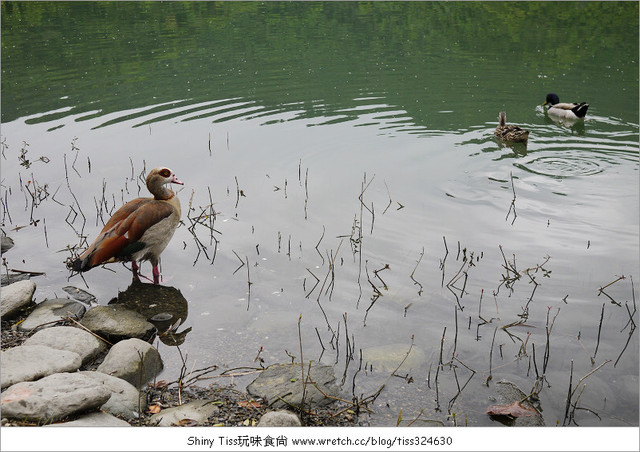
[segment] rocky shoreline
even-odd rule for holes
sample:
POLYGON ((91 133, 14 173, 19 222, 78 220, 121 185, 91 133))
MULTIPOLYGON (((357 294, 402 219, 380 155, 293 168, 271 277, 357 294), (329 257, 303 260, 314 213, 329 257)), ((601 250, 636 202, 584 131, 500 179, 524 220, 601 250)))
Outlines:
POLYGON ((73 287, 62 288, 73 298, 53 298, 35 304, 36 283, 26 275, 17 275, 16 281, 9 277, 3 278, 1 300, 2 313, 1 400, 3 426, 49 425, 64 426, 248 426, 356 425, 357 417, 347 404, 340 404, 340 393, 331 367, 318 364, 310 368, 314 384, 303 389, 300 364, 278 364, 255 370, 257 377, 243 392, 231 387, 212 385, 205 388, 179 381, 168 383, 156 379, 164 367, 161 355, 152 344, 156 337, 163 342, 179 346, 187 332, 178 333, 177 329, 187 316, 181 312, 183 298, 177 289, 136 282, 107 305, 100 305, 90 294, 73 287))

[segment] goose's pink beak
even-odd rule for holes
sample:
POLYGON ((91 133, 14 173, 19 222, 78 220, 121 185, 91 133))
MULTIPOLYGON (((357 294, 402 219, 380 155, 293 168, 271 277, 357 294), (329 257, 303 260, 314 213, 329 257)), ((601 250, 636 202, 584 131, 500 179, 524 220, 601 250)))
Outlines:
POLYGON ((171 179, 170 183, 180 184, 178 185, 184 185, 184 183, 179 180, 175 175, 172 176, 172 181, 171 179))

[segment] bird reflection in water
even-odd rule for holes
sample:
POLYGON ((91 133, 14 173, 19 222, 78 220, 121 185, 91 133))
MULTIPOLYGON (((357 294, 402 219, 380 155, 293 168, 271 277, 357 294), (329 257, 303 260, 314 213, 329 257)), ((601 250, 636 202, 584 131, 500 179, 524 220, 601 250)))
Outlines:
POLYGON ((109 304, 119 304, 139 313, 158 328, 158 337, 166 346, 177 346, 183 344, 187 334, 193 329, 190 327, 178 332, 178 328, 185 322, 188 314, 188 302, 179 290, 173 287, 144 283, 134 279, 131 284, 125 291, 119 292, 117 296, 111 300, 109 304))

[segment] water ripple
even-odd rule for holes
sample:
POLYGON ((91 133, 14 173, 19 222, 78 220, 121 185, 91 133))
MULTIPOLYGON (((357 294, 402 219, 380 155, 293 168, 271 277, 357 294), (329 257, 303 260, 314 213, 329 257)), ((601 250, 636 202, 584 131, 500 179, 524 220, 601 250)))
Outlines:
POLYGON ((591 154, 577 152, 577 153, 562 155, 544 155, 535 157, 523 162, 517 162, 513 165, 530 173, 557 178, 561 178, 577 176, 588 176, 598 174, 604 171, 611 163, 606 161, 606 159, 598 158, 591 154))

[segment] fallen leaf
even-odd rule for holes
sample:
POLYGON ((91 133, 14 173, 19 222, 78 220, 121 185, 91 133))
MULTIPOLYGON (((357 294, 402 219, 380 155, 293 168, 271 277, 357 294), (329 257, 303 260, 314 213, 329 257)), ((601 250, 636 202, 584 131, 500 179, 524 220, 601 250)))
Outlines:
POLYGON ((191 427, 199 425, 197 424, 199 423, 195 420, 186 418, 179 421, 178 421, 176 425, 178 426, 191 427))
POLYGON ((236 404, 241 407, 261 408, 262 407, 261 403, 260 403, 256 401, 240 401, 236 404))
POLYGON ((148 408, 147 412, 150 414, 156 414, 160 412, 161 411, 161 407, 158 405, 150 405, 148 408))
POLYGON ((489 406, 485 412, 491 416, 508 416, 514 418, 530 416, 537 414, 537 412, 534 408, 530 408, 525 406, 520 402, 517 401, 510 404, 496 405, 489 406))

